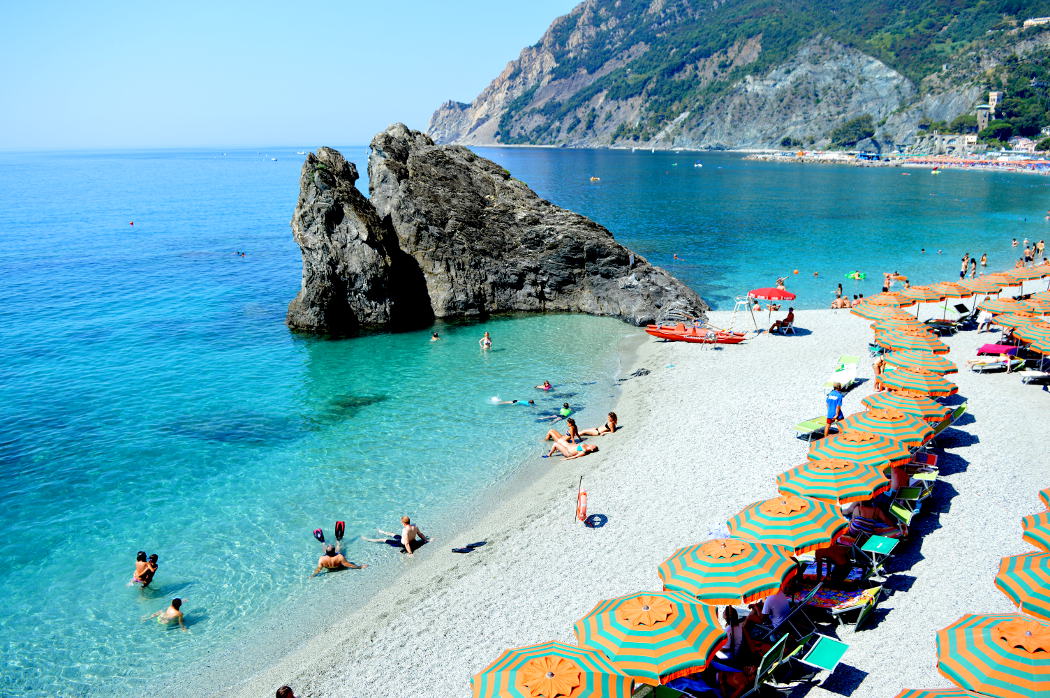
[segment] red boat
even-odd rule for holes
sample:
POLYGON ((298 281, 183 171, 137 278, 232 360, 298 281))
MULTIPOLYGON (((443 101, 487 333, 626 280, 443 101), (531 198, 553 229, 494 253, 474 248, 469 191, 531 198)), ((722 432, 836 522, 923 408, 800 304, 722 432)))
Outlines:
POLYGON ((745 340, 745 333, 730 332, 711 328, 703 328, 687 327, 682 322, 674 325, 648 325, 646 329, 647 333, 655 337, 671 341, 680 341, 694 343, 739 344, 745 340))

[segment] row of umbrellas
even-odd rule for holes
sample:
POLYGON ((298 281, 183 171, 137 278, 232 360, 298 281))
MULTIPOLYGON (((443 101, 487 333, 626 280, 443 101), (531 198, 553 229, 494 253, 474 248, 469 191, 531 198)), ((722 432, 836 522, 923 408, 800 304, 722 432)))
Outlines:
MULTIPOLYGON (((902 691, 897 698, 948 698, 971 697, 1030 698, 1050 696, 1050 609, 1050 510, 1022 520, 1023 537, 1041 551, 1003 558, 994 584, 1025 614, 967 614, 937 634, 938 670, 961 688, 902 691)), ((948 282, 927 287, 912 287, 895 294, 884 293, 853 309, 855 314, 874 321, 875 343, 887 351, 882 357, 888 369, 879 377, 884 391, 864 399, 870 414, 880 408, 896 409, 929 424, 945 419, 948 410, 931 398, 953 395, 958 389, 945 376, 959 370, 945 355, 949 348, 912 315, 900 309, 911 304, 986 294, 976 307, 992 314, 996 323, 1011 328, 1035 350, 1050 355, 1050 325, 1039 316, 1050 312, 1050 291, 1035 294, 1026 300, 990 297, 1005 288, 1020 287, 1024 280, 1050 277, 1050 268, 1036 267, 954 283, 948 282)), ((1050 509, 1050 488, 1039 493, 1044 504, 1050 509)), ((847 430, 839 440, 850 436, 847 430)), ((847 419, 862 419, 859 414, 847 419)))

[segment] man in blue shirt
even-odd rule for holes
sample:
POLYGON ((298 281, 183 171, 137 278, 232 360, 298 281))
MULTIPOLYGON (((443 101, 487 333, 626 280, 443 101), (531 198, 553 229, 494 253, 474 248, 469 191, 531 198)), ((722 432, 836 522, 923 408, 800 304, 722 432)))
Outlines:
POLYGON ((824 436, 827 437, 829 433, 830 427, 833 423, 843 418, 842 409, 842 402, 844 397, 841 383, 834 383, 832 390, 827 394, 827 422, 825 428, 824 436))

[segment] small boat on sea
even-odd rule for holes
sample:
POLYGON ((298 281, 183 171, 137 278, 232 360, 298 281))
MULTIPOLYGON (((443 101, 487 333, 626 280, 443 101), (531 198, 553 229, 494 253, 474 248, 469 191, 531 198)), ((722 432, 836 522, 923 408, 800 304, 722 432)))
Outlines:
POLYGON ((691 326, 687 327, 684 323, 678 323, 674 325, 650 325, 646 326, 646 332, 652 336, 669 341, 680 341, 690 343, 721 344, 741 344, 746 338, 746 334, 741 332, 734 332, 708 327, 695 328, 691 326))

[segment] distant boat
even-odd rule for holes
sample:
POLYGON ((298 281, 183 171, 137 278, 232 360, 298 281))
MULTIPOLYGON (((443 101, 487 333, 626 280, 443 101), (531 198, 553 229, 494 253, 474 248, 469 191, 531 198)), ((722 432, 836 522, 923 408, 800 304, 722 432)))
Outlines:
POLYGON ((589 179, 589 181, 593 183, 598 182, 600 182, 600 178, 595 176, 591 176, 589 179))
POLYGON ((307 154, 306 151, 297 151, 297 155, 305 155, 307 154))
POLYGON ((693 167, 696 168, 702 168, 703 166, 703 164, 699 162, 694 162, 693 167))
POLYGON ((279 160, 275 157, 272 157, 274 158, 271 158, 271 161, 277 162, 275 161, 279 160))

